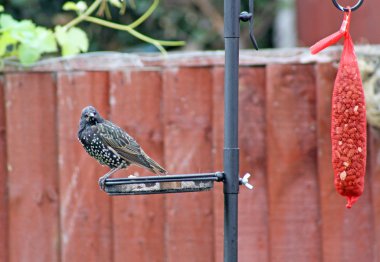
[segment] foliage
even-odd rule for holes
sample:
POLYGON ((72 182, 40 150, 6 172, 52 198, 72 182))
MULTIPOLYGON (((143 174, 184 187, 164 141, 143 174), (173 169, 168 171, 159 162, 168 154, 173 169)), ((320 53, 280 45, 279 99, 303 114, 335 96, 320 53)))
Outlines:
MULTIPOLYGON (((154 12, 147 20, 138 27, 139 31, 154 38, 162 37, 168 39, 176 39, 186 40, 186 46, 181 48, 187 50, 224 49, 223 32, 223 1, 217 0, 161 0, 154 12)), ((7 11, 17 18, 30 19, 49 28, 53 28, 57 25, 65 25, 76 16, 74 12, 64 12, 61 8, 66 0, 5 0, 4 5, 7 11)), ((91 23, 81 23, 80 27, 86 32, 89 39, 89 51, 103 50, 124 51, 130 52, 135 51, 147 52, 156 50, 152 46, 121 31, 116 31, 106 27, 100 27, 91 23)), ((272 47, 272 31, 277 4, 282 1, 255 0, 255 35, 260 48, 272 47)), ((152 0, 126 0, 125 15, 121 14, 117 8, 109 8, 108 12, 104 11, 102 16, 111 16, 113 22, 121 24, 130 24, 141 16, 151 5, 152 0)), ((241 48, 252 48, 248 35, 248 23, 241 23, 241 48)), ((248 1, 241 1, 241 10, 248 10, 248 1)), ((94 0, 85 0, 88 6, 94 0)), ((167 47, 168 51, 178 47, 167 47)))
MULTIPOLYGON (((153 0, 152 4, 145 12, 145 13, 129 25, 125 25, 105 20, 94 16, 93 14, 97 9, 100 14, 105 13, 110 17, 110 11, 109 4, 120 9, 120 13, 124 14, 126 7, 126 2, 121 2, 118 0, 94 0, 89 7, 83 0, 76 3, 70 1, 65 3, 62 8, 66 11, 74 11, 78 16, 63 26, 57 24, 53 31, 42 26, 38 26, 30 20, 24 20, 18 21, 8 14, 0 14, 0 58, 9 57, 17 57, 23 65, 30 65, 39 59, 45 53, 58 52, 58 46, 63 56, 72 55, 87 51, 89 46, 87 34, 81 29, 75 26, 84 21, 89 22, 113 29, 124 31, 145 42, 152 44, 163 53, 167 52, 162 46, 177 46, 184 45, 184 41, 168 41, 158 40, 147 36, 137 31, 135 28, 145 21, 153 12, 157 8, 159 0, 153 0)), ((4 9, 1 5, 0 12, 4 9)))
MULTIPOLYGON (((11 15, 2 13, 0 16, 0 58, 11 57, 17 57, 23 65, 30 65, 39 60, 44 53, 52 53, 58 51, 58 45, 61 49, 62 55, 71 55, 88 50, 88 40, 86 34, 81 29, 74 27, 67 30, 59 26, 56 26, 54 31, 41 26, 38 26, 30 20, 26 20, 16 21, 11 15)), ((0 10, 4 10, 2 6, 0 6, 0 10)))
POLYGON ((64 27, 60 26, 56 26, 55 29, 55 36, 58 42, 62 49, 62 55, 65 56, 71 55, 73 54, 77 54, 81 52, 86 52, 88 49, 88 39, 86 33, 80 29, 76 27, 74 27, 67 29, 64 27))

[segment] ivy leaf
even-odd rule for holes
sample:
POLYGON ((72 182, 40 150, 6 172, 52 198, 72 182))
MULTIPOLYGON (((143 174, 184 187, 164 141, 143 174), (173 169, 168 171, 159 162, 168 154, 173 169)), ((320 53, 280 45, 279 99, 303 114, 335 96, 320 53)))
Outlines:
POLYGON ((61 46, 62 50, 62 55, 64 56, 73 55, 77 54, 81 52, 86 52, 88 49, 89 44, 88 39, 86 33, 82 30, 76 27, 71 28, 68 30, 65 28, 61 26, 56 26, 55 29, 55 35, 59 45, 61 46))
POLYGON ((33 48, 25 44, 21 44, 19 47, 18 52, 19 58, 21 63, 26 66, 30 65, 39 60, 41 56, 41 51, 38 49, 37 48, 33 48))

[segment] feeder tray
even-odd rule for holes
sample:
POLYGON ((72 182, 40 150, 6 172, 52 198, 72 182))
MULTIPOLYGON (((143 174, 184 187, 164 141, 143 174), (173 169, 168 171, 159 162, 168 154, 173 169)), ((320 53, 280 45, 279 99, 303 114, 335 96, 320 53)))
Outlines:
POLYGON ((174 193, 194 192, 211 190, 215 181, 222 181, 224 176, 223 172, 217 172, 215 173, 192 174, 160 176, 138 177, 119 178, 107 179, 105 182, 105 192, 112 196, 119 195, 134 195, 151 194, 174 193))

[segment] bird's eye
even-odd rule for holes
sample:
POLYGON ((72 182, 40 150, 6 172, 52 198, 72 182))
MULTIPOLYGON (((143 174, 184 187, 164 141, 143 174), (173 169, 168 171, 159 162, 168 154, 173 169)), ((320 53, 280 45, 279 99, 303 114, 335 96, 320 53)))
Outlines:
POLYGON ((88 114, 83 115, 85 116, 86 119, 88 116, 88 114))

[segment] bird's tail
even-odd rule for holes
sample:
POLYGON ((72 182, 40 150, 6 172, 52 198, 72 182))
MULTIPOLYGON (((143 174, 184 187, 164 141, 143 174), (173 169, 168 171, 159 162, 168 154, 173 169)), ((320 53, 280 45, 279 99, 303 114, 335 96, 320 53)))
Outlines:
POLYGON ((150 166, 150 170, 154 172, 155 174, 160 175, 166 175, 168 172, 156 162, 152 159, 144 152, 145 157, 150 166))
POLYGON ((155 161, 155 165, 152 165, 152 168, 154 172, 158 175, 166 175, 168 172, 158 164, 155 161))

